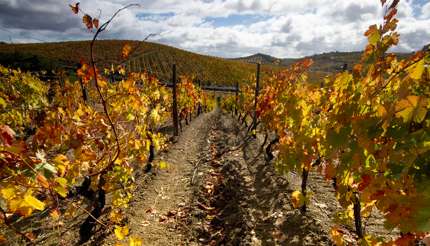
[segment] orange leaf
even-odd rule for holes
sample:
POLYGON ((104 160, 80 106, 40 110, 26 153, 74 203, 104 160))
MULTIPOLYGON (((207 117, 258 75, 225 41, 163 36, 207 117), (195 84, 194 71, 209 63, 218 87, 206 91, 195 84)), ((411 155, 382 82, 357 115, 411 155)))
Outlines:
POLYGON ((42 175, 39 173, 36 178, 38 182, 43 186, 41 187, 48 188, 49 188, 49 183, 47 179, 42 175))
POLYGON ((57 209, 55 209, 50 212, 50 216, 56 220, 58 220, 60 217, 60 211, 57 209))
POLYGON ((78 14, 79 10, 79 5, 80 3, 79 2, 77 3, 73 6, 74 5, 69 5, 72 10, 72 11, 74 14, 78 14))
POLYGON ((341 246, 345 245, 345 243, 343 237, 343 233, 341 229, 337 227, 333 227, 330 232, 331 237, 334 242, 336 246, 341 246))
POLYGON ((29 232, 25 234, 27 238, 31 239, 32 240, 36 240, 37 237, 36 237, 34 233, 30 232, 29 232))
POLYGON ((10 146, 14 140, 15 138, 15 133, 9 126, 5 125, 0 125, 0 139, 6 146, 10 146))
POLYGON ((92 29, 93 28, 93 24, 92 17, 87 14, 86 13, 83 17, 83 22, 86 26, 88 29, 92 29))
POLYGON ((310 67, 313 63, 313 60, 311 59, 305 59, 303 62, 303 66, 306 68, 310 67))
POLYGON ((123 59, 127 59, 132 49, 131 45, 129 44, 125 44, 122 49, 122 51, 121 55, 123 59))
POLYGON ((93 24, 94 28, 98 29, 99 25, 99 20, 100 19, 94 18, 92 22, 93 22, 93 24))

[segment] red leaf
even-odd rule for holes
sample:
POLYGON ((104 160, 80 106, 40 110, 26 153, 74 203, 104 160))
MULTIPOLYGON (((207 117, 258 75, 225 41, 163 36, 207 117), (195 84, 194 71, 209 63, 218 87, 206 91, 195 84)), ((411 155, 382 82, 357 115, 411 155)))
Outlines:
POLYGON ((72 10, 72 11, 74 14, 78 14, 79 10, 79 5, 80 3, 79 2, 77 3, 73 6, 74 5, 69 5, 72 10))
POLYGON ((392 9, 396 8, 398 4, 400 1, 401 0, 393 0, 393 1, 389 8, 392 9))
POLYGON ((362 176, 362 180, 359 184, 358 189, 359 191, 363 191, 371 182, 372 181, 372 177, 369 175, 364 175, 362 176))
POLYGON ((313 63, 313 60, 311 59, 307 59, 303 60, 303 63, 302 63, 305 68, 309 68, 313 63))
POLYGON ((394 241, 394 245, 403 246, 415 245, 414 244, 414 242, 416 239, 414 235, 407 233, 409 234, 400 235, 402 236, 394 241))
POLYGON ((6 146, 10 146, 14 140, 15 138, 16 133, 8 126, 6 125, 0 125, 0 139, 6 146))
POLYGON ((388 22, 397 14, 397 9, 393 8, 395 9, 391 9, 389 13, 383 18, 388 22))

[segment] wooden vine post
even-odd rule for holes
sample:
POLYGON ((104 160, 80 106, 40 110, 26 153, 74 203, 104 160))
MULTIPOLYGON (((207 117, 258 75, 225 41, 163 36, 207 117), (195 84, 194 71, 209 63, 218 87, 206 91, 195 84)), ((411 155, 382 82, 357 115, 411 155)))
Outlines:
POLYGON ((237 115, 238 115, 238 101, 239 97, 238 99, 239 95, 239 82, 236 82, 235 89, 236 89, 235 92, 235 107, 234 114, 237 115))
POLYGON ((141 57, 137 58, 139 59, 139 71, 142 72, 140 73, 145 72, 144 66, 142 65, 143 63, 143 58, 141 57))
MULTIPOLYGON (((197 116, 200 116, 198 115, 202 114, 202 106, 200 101, 198 104, 197 112, 197 116)), ((198 81, 198 85, 200 89, 201 93, 202 93, 201 81, 200 78, 198 81)))
POLYGON ((88 93, 82 81, 82 79, 79 79, 80 87, 81 87, 82 97, 85 103, 87 103, 88 99, 88 93))
POLYGON ((174 136, 179 136, 178 117, 177 99, 177 95, 176 90, 177 92, 176 83, 177 85, 176 72, 176 64, 173 64, 172 69, 172 81, 173 87, 172 91, 173 95, 173 102, 172 107, 173 107, 172 111, 173 117, 172 115, 173 120, 174 134, 174 136))
POLYGON ((252 129, 252 134, 255 138, 256 136, 255 131, 257 127, 257 107, 259 91, 260 75, 261 64, 259 63, 257 64, 256 81, 255 93, 254 108, 253 116, 252 129))
MULTIPOLYGON (((88 93, 86 88, 84 84, 83 83, 82 79, 80 77, 79 82, 80 86, 83 100, 85 104, 88 102, 88 93)), ((81 64, 78 63, 76 66, 76 70, 80 69, 81 68, 81 64)))
POLYGON ((361 210, 361 206, 358 192, 354 192, 353 195, 353 205, 354 219, 356 230, 357 235, 359 238, 363 238, 364 236, 362 227, 361 210))
MULTIPOLYGON (((309 170, 307 168, 303 167, 302 172, 302 177, 301 190, 302 194, 305 198, 306 199, 307 193, 307 179, 308 181, 309 170)), ((305 214, 307 209, 306 202, 307 201, 305 201, 303 205, 300 210, 302 214, 305 214)))

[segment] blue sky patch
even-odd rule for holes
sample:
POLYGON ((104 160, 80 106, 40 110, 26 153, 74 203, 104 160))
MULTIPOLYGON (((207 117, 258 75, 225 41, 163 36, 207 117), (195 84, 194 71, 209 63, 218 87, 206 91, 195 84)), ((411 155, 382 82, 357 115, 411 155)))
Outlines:
POLYGON ((240 15, 238 14, 232 14, 234 15, 230 15, 227 17, 207 17, 205 20, 212 23, 215 27, 231 26, 238 25, 249 25, 258 22, 266 20, 270 18, 270 16, 257 15, 249 14, 240 15))
POLYGON ((143 12, 143 13, 136 14, 138 18, 143 20, 154 19, 164 19, 175 16, 175 13, 171 12, 161 13, 157 13, 143 12))

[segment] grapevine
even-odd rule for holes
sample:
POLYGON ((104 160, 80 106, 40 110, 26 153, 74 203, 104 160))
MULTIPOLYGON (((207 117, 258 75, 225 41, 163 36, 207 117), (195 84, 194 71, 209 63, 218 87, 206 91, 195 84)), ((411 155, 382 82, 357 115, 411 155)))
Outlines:
MULTIPOLYGON (((362 227, 362 219, 368 216, 374 207, 384 214, 387 230, 397 228, 401 233, 398 239, 389 243, 396 244, 413 242, 427 235, 430 230, 430 215, 427 211, 430 204, 430 195, 428 191, 430 145, 429 147, 430 133, 430 86, 429 53, 419 52, 407 59, 401 60, 387 51, 398 43, 399 35, 395 32, 398 21, 396 17, 398 1, 380 1, 386 11, 382 25, 371 25, 365 34, 368 39, 368 44, 360 62, 354 68, 352 72, 345 71, 333 77, 328 77, 321 83, 308 82, 307 72, 313 61, 307 60, 297 63, 286 70, 275 74, 263 82, 264 87, 258 100, 257 115, 263 127, 275 134, 276 166, 280 172, 294 171, 302 174, 302 190, 293 192, 292 197, 293 204, 304 212, 311 198, 306 192, 306 182, 308 173, 313 169, 319 170, 328 180, 332 180, 338 201, 345 210, 344 217, 354 220, 357 235, 363 243, 374 244, 382 240, 367 234, 362 227)), ((225 106, 229 111, 236 107, 246 114, 251 114, 250 101, 253 95, 245 90, 241 93, 244 98, 235 106, 233 98, 229 98, 225 106)), ((341 232, 335 226, 331 233, 335 242, 342 242, 341 232)), ((269 153, 273 153, 271 145, 269 153)))
MULTIPOLYGON (((171 93, 154 77, 145 72, 141 73, 129 73, 119 82, 111 83, 106 76, 100 73, 91 51, 89 64, 83 60, 77 73, 79 81, 66 80, 62 85, 55 83, 48 85, 32 74, 6 68, 0 66, 1 78, 0 95, 0 197, 1 206, 0 222, 29 242, 34 243, 38 236, 30 231, 21 231, 13 226, 16 216, 25 219, 35 214, 48 212, 52 219, 62 221, 75 219, 77 208, 85 210, 88 216, 80 227, 80 241, 83 243, 89 240, 95 226, 112 227, 119 242, 129 241, 130 245, 141 245, 141 239, 129 234, 124 211, 132 197, 135 175, 141 170, 148 172, 152 168, 155 152, 165 148, 166 137, 158 131, 170 118, 171 106, 171 93), (109 195, 111 202, 108 222, 99 219, 105 211, 106 199, 109 195), (82 96, 82 89, 89 90, 91 101, 86 101, 82 96), (88 209, 83 208, 82 203, 91 203, 88 209), (28 132, 31 127, 35 128, 34 133, 28 132)), ((204 104, 209 103, 207 97, 195 86, 185 81, 178 99, 185 102, 184 106, 185 112, 191 113, 198 101, 204 104), (193 101, 185 101, 189 97, 193 101)), ((84 13, 83 21, 89 29, 97 28, 91 47, 96 43, 97 34, 105 29, 116 15, 100 26, 98 20, 84 13)), ((126 70, 121 66, 104 69, 108 77, 110 72, 126 75, 126 70)), ((125 45, 121 56, 126 59, 130 50, 125 45)), ((71 6, 74 13, 82 13, 78 5, 71 6)))

